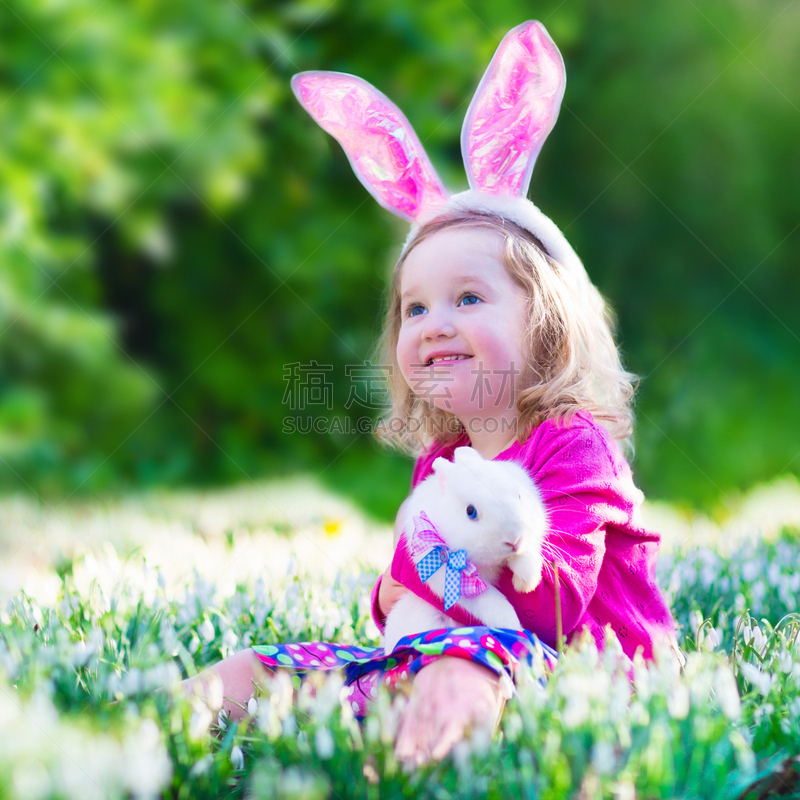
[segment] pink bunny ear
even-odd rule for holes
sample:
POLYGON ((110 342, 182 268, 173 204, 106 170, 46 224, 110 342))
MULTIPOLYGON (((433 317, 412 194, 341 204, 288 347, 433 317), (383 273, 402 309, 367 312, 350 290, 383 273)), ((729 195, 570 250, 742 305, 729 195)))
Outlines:
POLYGON ((526 197, 536 157, 555 123, 565 88, 565 69, 560 53, 540 22, 525 22, 511 31, 504 37, 487 70, 469 107, 462 130, 462 152, 471 188, 487 193, 526 197))
POLYGON ((390 211, 410 221, 445 201, 449 195, 436 173, 414 131, 400 110, 380 92, 364 80, 344 73, 314 71, 295 74, 290 82, 297 99, 321 127, 340 142, 357 177, 378 202, 390 211))

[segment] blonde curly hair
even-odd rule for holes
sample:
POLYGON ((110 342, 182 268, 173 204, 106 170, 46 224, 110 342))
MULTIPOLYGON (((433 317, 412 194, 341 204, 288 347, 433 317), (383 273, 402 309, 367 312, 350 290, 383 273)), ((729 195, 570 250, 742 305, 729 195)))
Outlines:
POLYGON ((462 435, 464 429, 457 417, 415 395, 401 373, 396 351, 402 321, 400 295, 402 267, 412 249, 440 231, 460 228, 483 229, 497 233, 504 241, 503 263, 512 279, 528 293, 528 324, 523 336, 523 353, 527 361, 517 386, 516 407, 519 415, 516 439, 523 444, 535 427, 549 418, 566 422, 580 410, 589 411, 628 452, 632 450, 633 413, 631 408, 637 377, 623 368, 613 334, 614 316, 582 267, 567 268, 549 257, 535 235, 500 216, 473 210, 461 210, 441 215, 413 231, 395 267, 388 290, 384 327, 373 358, 385 368, 391 403, 376 425, 375 436, 383 443, 416 457, 435 441, 447 443, 462 435))

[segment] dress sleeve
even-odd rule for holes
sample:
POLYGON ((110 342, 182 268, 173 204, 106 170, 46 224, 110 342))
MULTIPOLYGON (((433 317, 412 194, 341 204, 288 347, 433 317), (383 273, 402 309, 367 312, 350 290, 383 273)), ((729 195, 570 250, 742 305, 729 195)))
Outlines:
POLYGON ((609 525, 626 525, 630 519, 638 491, 633 484, 627 464, 605 432, 596 425, 580 423, 573 427, 552 426, 552 435, 539 443, 532 463, 526 464, 540 492, 547 511, 548 527, 544 548, 545 567, 541 584, 531 593, 519 593, 514 589, 511 570, 505 568, 499 577, 497 586, 508 598, 517 612, 524 627, 548 642, 556 642, 556 587, 553 562, 557 562, 562 630, 567 638, 582 627, 588 606, 598 588, 598 578, 606 550, 606 530, 609 525))

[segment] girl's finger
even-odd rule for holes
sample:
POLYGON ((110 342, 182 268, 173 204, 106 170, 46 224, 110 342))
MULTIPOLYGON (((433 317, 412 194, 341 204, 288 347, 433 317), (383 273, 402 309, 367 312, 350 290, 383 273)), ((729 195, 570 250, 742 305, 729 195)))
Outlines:
POLYGON ((433 745, 431 752, 431 759, 439 761, 446 757, 454 745, 464 737, 465 729, 464 721, 459 718, 455 718, 451 717, 444 727, 441 733, 433 745))
POLYGON ((415 767, 426 763, 430 758, 433 745, 439 735, 435 709, 431 709, 428 704, 409 703, 400 724, 395 747, 395 757, 402 761, 407 765, 415 767))

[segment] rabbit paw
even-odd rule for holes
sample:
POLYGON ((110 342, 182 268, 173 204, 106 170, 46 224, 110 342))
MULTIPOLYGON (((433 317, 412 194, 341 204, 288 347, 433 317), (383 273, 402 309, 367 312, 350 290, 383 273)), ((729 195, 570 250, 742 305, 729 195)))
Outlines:
POLYGON ((525 593, 532 591, 541 582, 542 564, 541 559, 530 553, 524 553, 510 560, 508 564, 513 574, 512 584, 516 592, 525 593))

